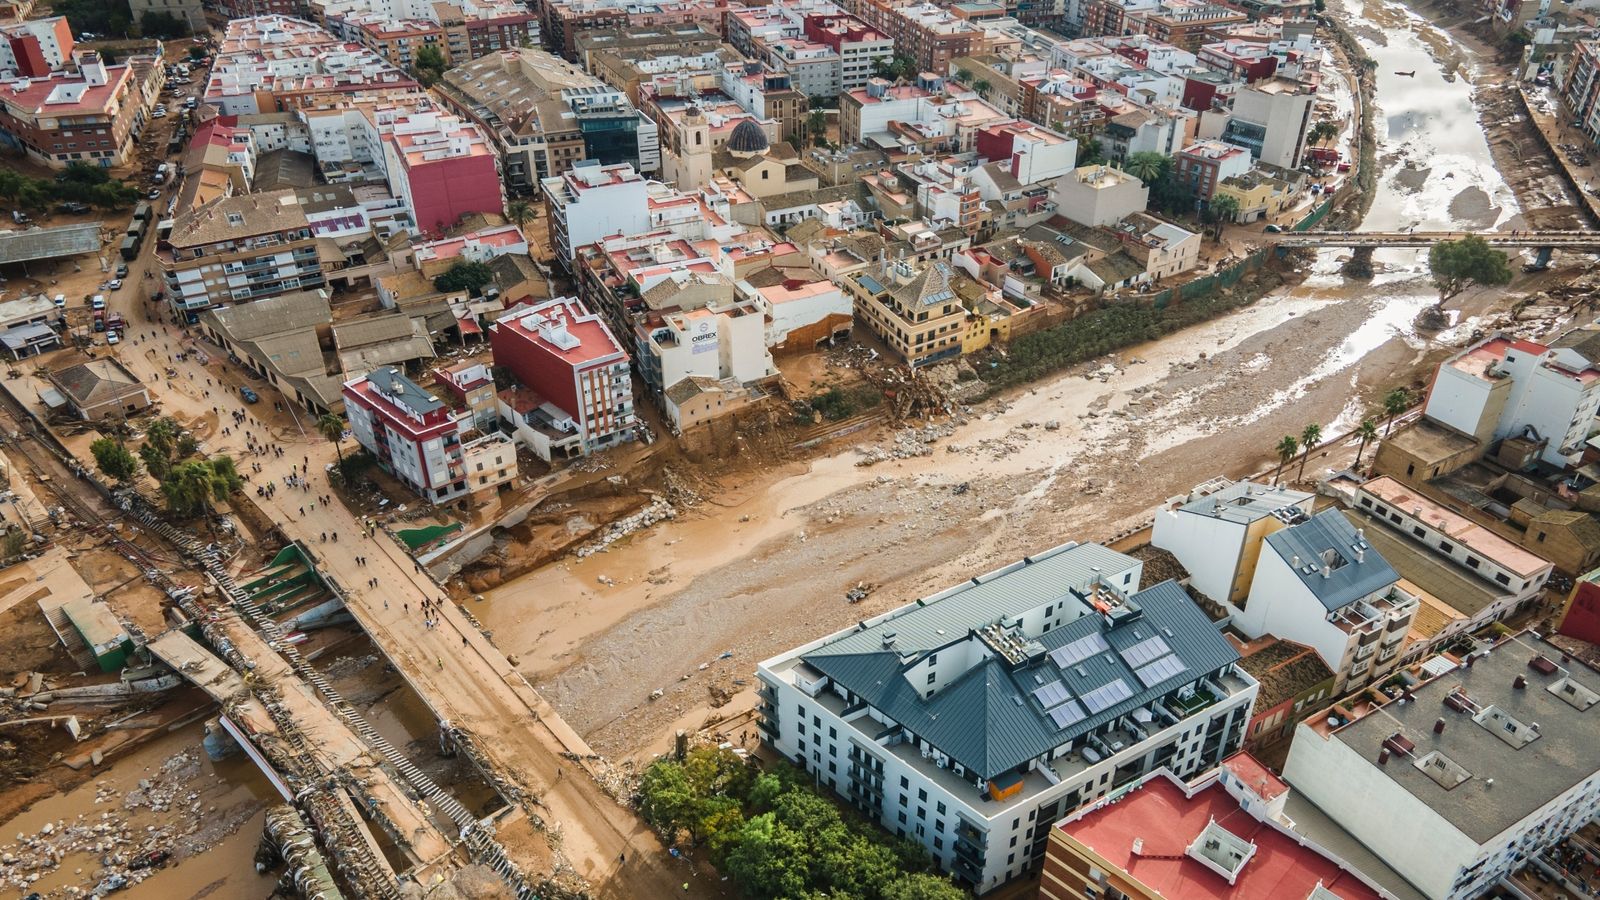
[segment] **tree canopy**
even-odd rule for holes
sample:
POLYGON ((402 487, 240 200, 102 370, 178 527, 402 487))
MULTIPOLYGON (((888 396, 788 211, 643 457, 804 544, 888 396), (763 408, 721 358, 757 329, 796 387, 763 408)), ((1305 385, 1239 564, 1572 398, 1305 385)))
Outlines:
POLYGON ((493 271, 487 264, 468 260, 460 260, 455 263, 445 272, 434 279, 434 285, 437 290, 447 293, 465 290, 477 295, 493 278, 493 271))
POLYGON ((225 500, 242 487, 242 481, 237 472, 231 457, 220 455, 208 459, 187 461, 176 465, 162 482, 162 491, 172 512, 180 516, 187 516, 211 512, 215 502, 225 500))
POLYGON ((434 44, 426 44, 415 54, 413 62, 413 70, 419 81, 425 86, 430 86, 439 80, 448 67, 442 52, 434 44))
POLYGON ((127 482, 135 477, 139 470, 139 461, 119 439, 103 437, 91 442, 90 449, 100 471, 119 482, 127 482))
POLYGON ((777 900, 781 898, 850 897, 865 900, 956 900, 966 895, 949 881, 929 872, 929 863, 920 846, 889 836, 870 824, 848 815, 813 788, 808 778, 786 766, 760 775, 742 758, 726 750, 704 746, 690 751, 682 762, 666 759, 654 763, 643 773, 637 802, 642 815, 674 842, 687 835, 691 843, 707 846, 715 863, 751 900, 777 900))
POLYGON ((1512 273, 1505 253, 1494 249, 1482 238, 1476 235, 1467 235, 1459 240, 1438 242, 1430 249, 1428 259, 1434 285, 1439 292, 1439 300, 1441 305, 1474 285, 1504 285, 1511 281, 1512 273))

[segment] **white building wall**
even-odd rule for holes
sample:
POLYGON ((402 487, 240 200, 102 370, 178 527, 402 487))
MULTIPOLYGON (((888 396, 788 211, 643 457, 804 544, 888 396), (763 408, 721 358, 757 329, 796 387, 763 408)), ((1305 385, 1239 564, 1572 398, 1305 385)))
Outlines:
MULTIPOLYGON (((1479 857, 1478 845, 1384 773, 1375 761, 1360 756, 1340 740, 1319 736, 1307 723, 1298 724, 1283 775, 1290 785, 1430 898, 1447 898, 1458 872, 1479 857)), ((1411 761, 1397 754, 1387 765, 1411 765, 1411 761)))
POLYGON ((1236 575, 1248 529, 1245 524, 1185 511, 1163 508, 1156 513, 1151 541, 1154 546, 1172 553, 1190 574, 1190 584, 1204 596, 1224 606, 1237 615, 1238 611, 1228 602, 1236 575))
POLYGON ((1245 608, 1234 619, 1234 624, 1252 639, 1268 634, 1314 647, 1328 666, 1343 678, 1345 673, 1346 656, 1354 637, 1327 621, 1328 610, 1304 585, 1297 574, 1271 544, 1263 544, 1245 608))
POLYGON ((1145 211, 1148 199, 1148 188, 1135 178, 1098 188, 1081 182, 1070 174, 1058 181, 1052 190, 1052 197, 1060 213, 1072 221, 1092 227, 1114 224, 1132 213, 1145 211))
POLYGON ((1429 393, 1424 411, 1427 417, 1464 434, 1475 435, 1480 433, 1480 425, 1489 401, 1492 383, 1459 370, 1446 363, 1440 367, 1429 393))
POLYGON ((849 297, 836 287, 812 297, 771 304, 762 299, 760 304, 772 322, 767 330, 766 343, 769 347, 782 344, 793 330, 819 322, 831 315, 850 315, 853 311, 853 305, 849 297))

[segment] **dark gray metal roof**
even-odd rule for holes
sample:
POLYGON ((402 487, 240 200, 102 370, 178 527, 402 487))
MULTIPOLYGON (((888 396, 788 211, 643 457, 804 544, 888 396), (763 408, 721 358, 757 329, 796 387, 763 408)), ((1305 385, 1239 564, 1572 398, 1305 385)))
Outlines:
MULTIPOLYGON (((1114 627, 1077 597, 1078 618, 1038 638, 1044 652, 1013 668, 997 656, 977 665, 928 698, 902 674, 931 650, 972 639, 971 631, 1009 615, 991 606, 987 617, 977 621, 964 606, 953 607, 948 618, 932 619, 951 598, 924 607, 893 621, 895 649, 884 649, 877 628, 855 633, 803 656, 807 663, 983 778, 998 777, 1081 735, 1238 660, 1239 655, 1175 581, 1165 581, 1130 598, 1141 614, 1114 627), (1091 634, 1101 634, 1107 647, 1063 669, 1049 654, 1091 634), (1146 685, 1124 653, 1145 665, 1162 665, 1163 675, 1146 685), (936 623, 946 632, 937 646, 920 644, 936 623), (1072 698, 1062 704, 1059 693, 1042 691, 1058 680, 1072 698), (930 618, 909 628, 901 623, 912 614, 930 618), (1049 712, 1067 707, 1063 728, 1049 712), (1158 636, 1167 651, 1160 652, 1148 642, 1158 636), (920 650, 909 653, 905 641, 913 641, 920 650), (872 644, 854 639, 870 634, 872 644)), ((1004 594, 1014 576, 1034 577, 1037 564, 999 577, 987 585, 1004 594)), ((1041 601, 1038 591, 1024 587, 1027 609, 1041 601)))
POLYGON ((366 375, 367 381, 383 394, 419 414, 425 414, 443 408, 444 404, 408 378, 396 368, 387 366, 374 370, 366 375))
POLYGON ((22 262, 44 258, 54 258, 97 252, 101 246, 100 233, 103 222, 91 222, 50 228, 33 227, 22 230, 0 230, 0 264, 22 262))
POLYGON ((1337 510, 1328 509, 1299 524, 1275 532, 1266 538, 1267 543, 1290 565, 1298 557, 1299 565, 1295 573, 1312 594, 1330 611, 1338 610, 1362 598, 1375 593, 1395 583, 1400 576, 1371 545, 1357 534, 1355 527, 1337 510))

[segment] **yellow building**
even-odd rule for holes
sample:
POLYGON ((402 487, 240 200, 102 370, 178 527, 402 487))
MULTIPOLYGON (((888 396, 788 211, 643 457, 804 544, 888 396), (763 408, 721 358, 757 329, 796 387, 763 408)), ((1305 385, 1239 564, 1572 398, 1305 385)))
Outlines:
POLYGON ((1228 196, 1234 198, 1238 205, 1238 212, 1234 221, 1241 224, 1270 219, 1294 206, 1299 195, 1298 185, 1255 169, 1245 174, 1224 179, 1214 189, 1214 197, 1228 196))
POLYGON ((899 261, 889 266, 883 283, 876 274, 864 271, 852 274, 843 281, 846 291, 853 297, 856 321, 863 322, 910 365, 919 366, 961 356, 968 315, 953 284, 956 280, 971 277, 942 261, 932 263, 919 271, 907 262, 899 261))

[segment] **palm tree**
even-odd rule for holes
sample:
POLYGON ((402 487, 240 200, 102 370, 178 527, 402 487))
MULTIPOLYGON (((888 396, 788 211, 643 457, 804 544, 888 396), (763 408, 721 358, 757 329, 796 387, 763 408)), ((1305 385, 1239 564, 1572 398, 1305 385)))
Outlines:
POLYGON ((1300 437, 1301 447, 1301 456, 1298 479, 1303 482, 1304 476, 1304 469, 1308 460, 1310 452, 1314 449, 1320 441, 1321 433, 1321 427, 1316 424, 1308 424, 1303 430, 1300 437))
POLYGON ((1370 417, 1365 417, 1355 431, 1360 440, 1354 467, 1359 470, 1364 449, 1370 441, 1376 438, 1378 434, 1375 421, 1370 417))
POLYGON ((826 140, 828 117, 826 111, 822 109, 812 109, 808 117, 808 128, 813 144, 819 144, 826 140))
POLYGON ((1383 402, 1385 412, 1388 418, 1384 432, 1384 438, 1387 438, 1396 417, 1407 410, 1411 404, 1409 393, 1405 388, 1396 388, 1386 395, 1383 402))
POLYGON ((1125 163, 1124 170, 1148 184, 1157 180, 1164 174, 1169 163, 1168 158, 1160 153, 1145 151, 1130 154, 1125 163))
POLYGON ((954 78, 964 84, 972 81, 974 76, 971 70, 965 69, 959 69, 954 73, 954 78))
POLYGON ((1097 139, 1089 138, 1079 143, 1078 150, 1077 166, 1083 166, 1103 164, 1105 160, 1104 151, 1097 139))
POLYGON ((991 87, 991 82, 986 79, 978 79, 972 83, 972 89, 981 96, 987 93, 991 87))
POLYGON ((334 444, 338 458, 339 470, 343 473, 343 466, 342 449, 340 443, 344 430, 344 421, 337 415, 330 412, 321 415, 316 421, 315 426, 317 431, 325 438, 334 444))
POLYGON ((1280 441, 1275 448, 1279 459, 1279 463, 1274 476, 1274 484, 1279 483, 1283 466, 1295 457, 1299 449, 1298 439, 1291 435, 1286 435, 1280 441))
POLYGON ((1330 120, 1324 118, 1312 126, 1308 135, 1310 142, 1314 145, 1322 144, 1338 135, 1340 127, 1330 120))
POLYGON ((181 516, 203 513, 209 514, 213 509, 213 502, 227 499, 239 486, 241 482, 230 457, 219 456, 206 460, 198 460, 181 464, 173 469, 169 477, 162 482, 162 489, 171 510, 181 516))
POLYGON ((1216 223, 1219 237, 1224 224, 1236 221, 1240 210, 1239 201, 1235 196, 1226 194, 1218 194, 1210 200, 1208 210, 1216 223))
POLYGON ((523 200, 513 200, 506 208, 506 216, 520 228, 528 221, 534 217, 534 210, 531 204, 523 200))

